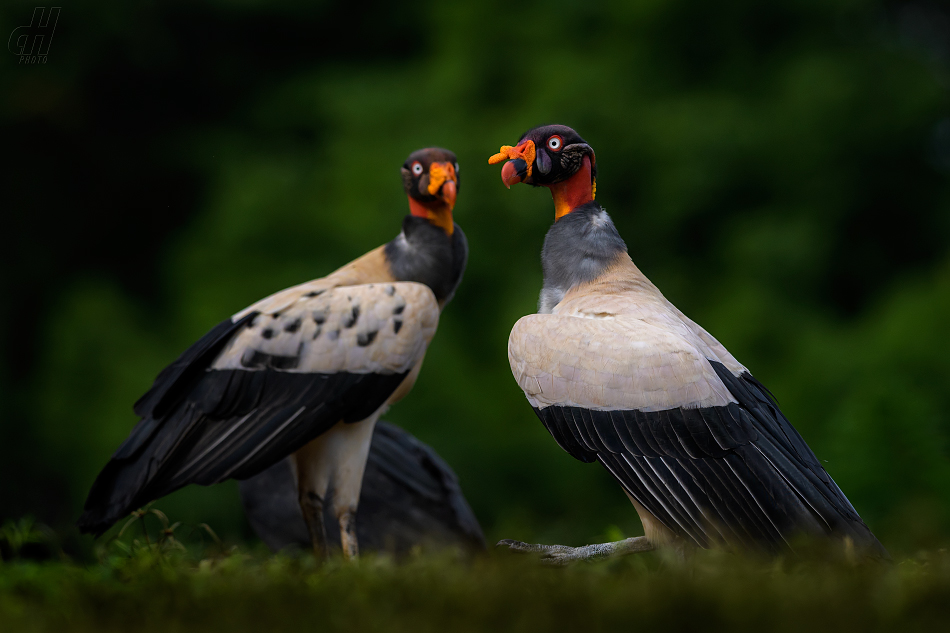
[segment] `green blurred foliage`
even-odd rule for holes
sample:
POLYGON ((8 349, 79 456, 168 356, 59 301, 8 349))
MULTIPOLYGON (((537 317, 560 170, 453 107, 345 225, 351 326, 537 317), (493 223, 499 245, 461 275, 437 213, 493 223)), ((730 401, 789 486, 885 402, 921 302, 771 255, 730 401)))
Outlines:
MULTIPOLYGON (((608 474, 565 455, 541 427, 511 377, 505 355, 508 331, 519 317, 535 310, 541 279, 538 251, 554 213, 548 193, 522 186, 506 191, 486 157, 533 125, 554 121, 574 126, 598 152, 598 195, 627 241, 633 259, 673 302, 718 338, 776 394, 785 411, 884 543, 895 550, 942 544, 950 534, 950 360, 950 251, 947 123, 948 63, 906 26, 902 5, 857 0, 504 3, 500 2, 418 3, 383 15, 371 39, 332 18, 333 5, 285 2, 205 2, 173 9, 210 30, 236 21, 323 24, 312 45, 334 32, 341 41, 316 62, 284 64, 271 76, 253 41, 227 39, 201 60, 209 81, 242 82, 240 60, 256 59, 246 90, 227 115, 168 128, 132 162, 150 153, 202 183, 194 208, 154 255, 157 291, 146 296, 120 275, 91 269, 58 285, 42 305, 34 364, 8 396, 21 407, 3 423, 29 429, 6 433, 64 483, 64 515, 75 516, 94 477, 135 421, 131 405, 161 368, 215 323, 275 290, 319 276, 393 237, 406 210, 397 168, 412 150, 429 145, 447 146, 458 154, 462 179, 455 217, 468 236, 471 254, 463 285, 445 311, 415 391, 386 416, 435 448, 452 465, 490 540, 503 537, 580 544, 616 531, 641 533, 635 513, 608 474), (367 53, 390 25, 409 42, 367 53)), ((105 1, 63 10, 63 45, 76 54, 35 74, 67 92, 121 40, 134 68, 150 68, 189 51, 174 50, 176 22, 155 9, 121 9, 105 1)), ((246 534, 235 485, 181 490, 159 505, 171 516, 194 524, 205 522, 232 538, 246 534)), ((13 89, 2 111, 7 122, 34 115, 26 68, 2 68, 13 89)), ((53 111, 79 127, 89 112, 71 112, 68 99, 53 111)), ((6 354, 0 377, 18 375, 17 359, 6 354)), ((96 199, 78 200, 81 213, 96 215, 96 199)), ((137 195, 122 204, 129 218, 139 213, 137 195)), ((3 27, 21 18, 5 9, 3 27)))

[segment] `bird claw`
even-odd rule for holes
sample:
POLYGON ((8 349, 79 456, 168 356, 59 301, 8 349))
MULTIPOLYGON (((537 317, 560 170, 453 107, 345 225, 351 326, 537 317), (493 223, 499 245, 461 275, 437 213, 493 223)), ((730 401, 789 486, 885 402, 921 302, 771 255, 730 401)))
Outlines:
POLYGON ((545 565, 562 566, 578 561, 589 561, 602 560, 616 556, 651 551, 654 547, 645 536, 630 538, 615 542, 594 544, 578 547, 572 547, 561 545, 551 545, 531 544, 509 539, 502 540, 497 543, 497 547, 506 546, 513 552, 524 554, 540 554, 540 562, 545 565))
POLYGON ((581 552, 586 548, 578 548, 561 545, 553 545, 531 544, 511 539, 503 539, 497 543, 496 547, 506 546, 510 551, 521 554, 540 554, 540 562, 545 565, 560 566, 566 565, 579 560, 586 560, 590 558, 581 552))

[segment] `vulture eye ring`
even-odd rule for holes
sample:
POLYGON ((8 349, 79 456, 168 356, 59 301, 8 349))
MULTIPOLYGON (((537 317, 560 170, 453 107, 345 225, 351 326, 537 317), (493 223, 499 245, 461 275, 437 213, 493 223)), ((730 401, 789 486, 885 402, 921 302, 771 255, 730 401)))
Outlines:
POLYGON ((423 165, 419 162, 414 162, 411 168, 413 173, 418 176, 422 174, 424 170, 423 165))
POLYGON ((548 139, 547 144, 548 148, 554 151, 560 151, 562 144, 562 140, 560 136, 554 135, 548 139))
POLYGON ((459 165, 456 161, 456 163, 454 163, 454 169, 457 175, 459 172, 459 165))

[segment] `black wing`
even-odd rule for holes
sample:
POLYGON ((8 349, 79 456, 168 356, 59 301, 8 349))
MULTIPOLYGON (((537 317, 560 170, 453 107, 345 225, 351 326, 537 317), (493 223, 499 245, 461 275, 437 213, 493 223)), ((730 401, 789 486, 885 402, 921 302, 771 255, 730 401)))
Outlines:
POLYGON ((207 370, 214 355, 208 349, 224 328, 219 325, 191 348, 169 369, 161 374, 150 392, 139 403, 150 401, 147 417, 141 420, 95 480, 78 523, 81 530, 100 534, 133 509, 191 483, 209 485, 229 478, 249 478, 307 443, 341 420, 351 422, 366 418, 382 405, 409 373, 391 374, 316 374, 294 373, 271 368, 250 370, 207 370), (183 394, 171 403, 168 393, 183 394), (194 357, 190 365, 182 361, 194 357))
POLYGON ((780 410, 766 389, 747 372, 737 378, 720 363, 710 361, 717 374, 739 403, 701 409, 674 409, 650 412, 632 410, 598 411, 572 407, 553 406, 534 410, 560 446, 576 458, 586 462, 599 461, 618 479, 628 493, 670 530, 697 546, 708 547, 716 544, 781 551, 790 549, 789 542, 799 534, 849 536, 860 549, 886 557, 886 551, 859 517, 854 508, 780 410))
POLYGON ((431 290, 419 283, 365 284, 290 296, 278 311, 267 314, 252 312, 233 323, 229 320, 215 327, 159 375, 150 391, 137 402, 134 410, 143 417, 95 481, 78 524, 83 531, 100 533, 133 509, 190 483, 208 485, 230 478, 248 478, 303 446, 339 421, 351 422, 365 419, 382 406, 421 358, 437 326, 439 309, 431 290))

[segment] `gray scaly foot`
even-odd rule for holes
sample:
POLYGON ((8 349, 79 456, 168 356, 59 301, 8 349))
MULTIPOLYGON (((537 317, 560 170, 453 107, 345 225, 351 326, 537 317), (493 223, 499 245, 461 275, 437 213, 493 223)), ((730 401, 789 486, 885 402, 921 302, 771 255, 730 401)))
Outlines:
POLYGON ((578 561, 587 561, 602 560, 613 557, 655 550, 655 548, 644 536, 625 539, 621 541, 588 545, 580 547, 572 547, 561 545, 530 544, 509 539, 502 540, 497 543, 498 547, 507 546, 510 551, 529 554, 540 554, 541 564, 562 566, 578 561))

